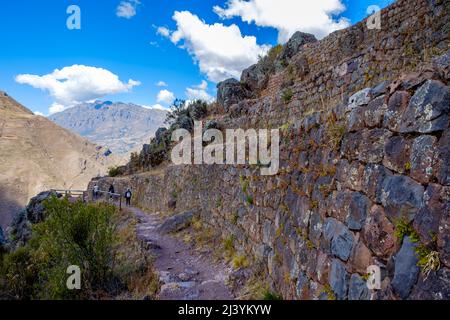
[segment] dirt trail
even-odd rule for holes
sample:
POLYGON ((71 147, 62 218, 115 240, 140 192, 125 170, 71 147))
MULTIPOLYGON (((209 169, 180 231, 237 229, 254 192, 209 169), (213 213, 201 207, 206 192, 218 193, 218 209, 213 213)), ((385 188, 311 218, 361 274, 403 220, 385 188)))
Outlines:
POLYGON ((229 269, 225 264, 213 261, 209 255, 202 255, 183 242, 170 235, 165 235, 158 232, 157 228, 161 223, 161 217, 157 214, 148 214, 134 207, 126 208, 137 217, 137 234, 139 239, 144 242, 145 247, 155 256, 154 266, 159 275, 162 285, 159 299, 164 300, 231 300, 233 297, 226 283, 228 277, 229 269))

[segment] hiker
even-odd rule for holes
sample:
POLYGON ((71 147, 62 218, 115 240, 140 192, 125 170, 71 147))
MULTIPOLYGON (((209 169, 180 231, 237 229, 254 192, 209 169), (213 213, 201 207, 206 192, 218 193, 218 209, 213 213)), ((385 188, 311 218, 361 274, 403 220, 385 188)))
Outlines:
POLYGON ((131 205, 131 201, 132 195, 131 188, 128 188, 125 194, 126 201, 126 205, 129 206, 131 205))
POLYGON ((113 195, 115 192, 114 186, 111 184, 109 188, 110 201, 112 198, 113 200, 113 195))
POLYGON ((99 186, 96 184, 93 189, 93 199, 94 201, 97 200, 99 193, 99 186))

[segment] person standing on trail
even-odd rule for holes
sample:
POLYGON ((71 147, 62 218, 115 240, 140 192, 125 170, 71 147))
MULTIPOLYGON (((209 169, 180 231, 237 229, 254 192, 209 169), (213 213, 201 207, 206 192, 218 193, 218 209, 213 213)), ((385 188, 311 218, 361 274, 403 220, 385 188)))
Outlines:
POLYGON ((113 200, 113 195, 115 192, 114 186, 111 184, 109 188, 110 201, 112 198, 113 200))
POLYGON ((128 188, 125 194, 126 201, 126 205, 129 206, 131 205, 131 201, 132 195, 131 188, 128 188))
POLYGON ((99 188, 97 184, 96 184, 93 189, 93 199, 94 201, 97 200, 99 191, 99 188))

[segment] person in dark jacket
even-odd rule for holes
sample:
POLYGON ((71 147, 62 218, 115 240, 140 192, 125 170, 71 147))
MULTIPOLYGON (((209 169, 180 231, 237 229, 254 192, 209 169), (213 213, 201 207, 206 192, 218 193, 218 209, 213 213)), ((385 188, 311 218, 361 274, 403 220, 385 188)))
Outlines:
POLYGON ((131 188, 128 188, 125 194, 126 204, 128 206, 132 205, 131 204, 131 200, 132 196, 131 188))
POLYGON ((111 184, 109 188, 109 191, 110 199, 113 199, 113 195, 115 192, 114 186, 111 184))

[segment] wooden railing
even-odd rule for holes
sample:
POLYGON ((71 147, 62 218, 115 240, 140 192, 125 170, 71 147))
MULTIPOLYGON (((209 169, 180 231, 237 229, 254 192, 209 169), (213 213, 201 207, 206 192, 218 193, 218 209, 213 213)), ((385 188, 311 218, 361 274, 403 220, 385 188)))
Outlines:
MULTIPOLYGON (((55 189, 51 189, 52 192, 57 192, 55 193, 61 194, 67 197, 80 198, 81 198, 83 202, 86 202, 89 198, 88 194, 89 190, 73 190, 55 189)), ((108 203, 112 200, 118 200, 119 202, 119 208, 121 211, 122 207, 122 195, 117 193, 110 193, 109 191, 105 191, 99 190, 96 196, 92 196, 93 201, 101 200, 104 196, 104 198, 108 203)))

